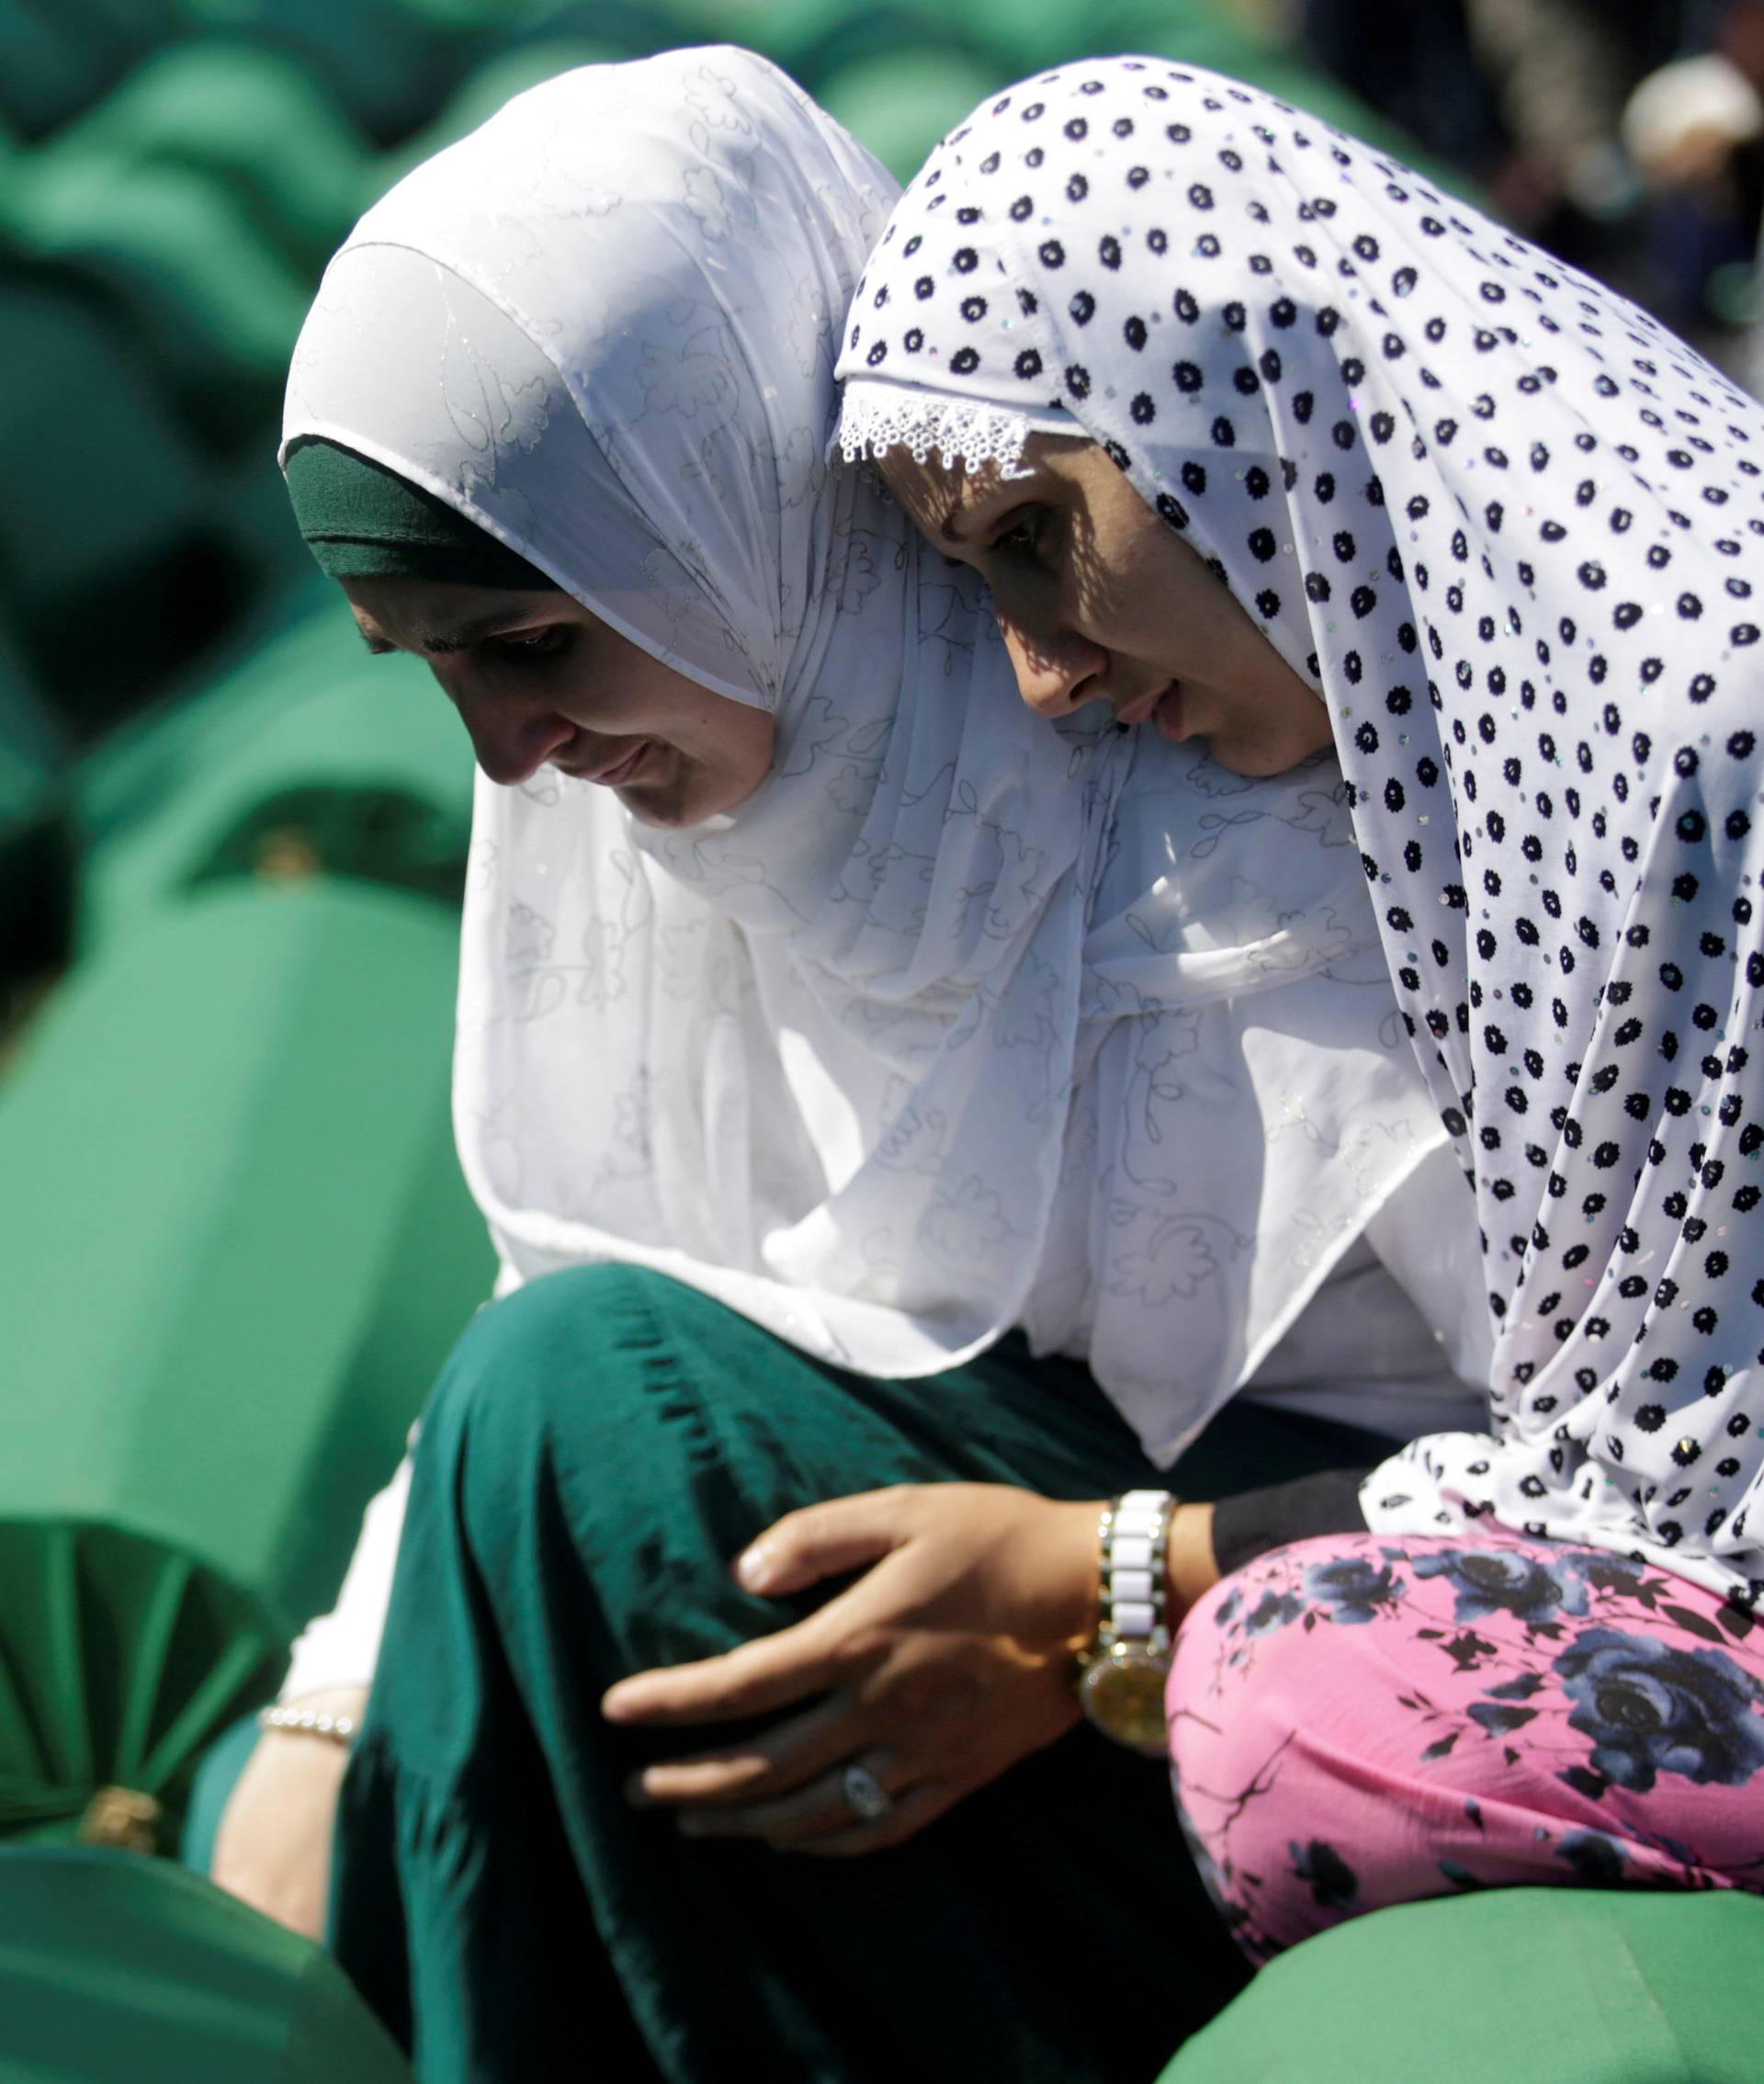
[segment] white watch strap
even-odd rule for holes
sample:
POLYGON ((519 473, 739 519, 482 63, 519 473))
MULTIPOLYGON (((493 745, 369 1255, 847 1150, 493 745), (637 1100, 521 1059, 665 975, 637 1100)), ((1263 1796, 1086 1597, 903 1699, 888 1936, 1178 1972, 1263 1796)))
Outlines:
POLYGON ((1134 1490, 1120 1496, 1104 1514, 1101 1531, 1099 1646, 1105 1648, 1119 1641, 1142 1642, 1156 1654, 1168 1647, 1166 1546, 1170 1520, 1177 1500, 1162 1490, 1134 1490))

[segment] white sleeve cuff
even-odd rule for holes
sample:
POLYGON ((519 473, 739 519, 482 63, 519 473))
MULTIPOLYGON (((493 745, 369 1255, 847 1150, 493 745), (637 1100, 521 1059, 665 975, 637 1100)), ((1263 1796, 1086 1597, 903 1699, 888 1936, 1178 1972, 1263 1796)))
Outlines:
POLYGON ((311 1622, 293 1646, 290 1664, 279 1695, 284 1702, 324 1690, 371 1683, 384 1627, 411 1479, 412 1463, 409 1449, 390 1483, 370 1502, 334 1611, 311 1622))

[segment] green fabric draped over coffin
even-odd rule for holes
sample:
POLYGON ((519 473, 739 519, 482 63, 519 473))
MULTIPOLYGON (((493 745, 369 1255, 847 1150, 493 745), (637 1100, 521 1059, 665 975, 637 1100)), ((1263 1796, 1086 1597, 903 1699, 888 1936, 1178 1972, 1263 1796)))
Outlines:
POLYGON ((1165 2084, 1748 2084, 1759 2075, 1756 1981, 1764 1953, 1764 1898, 1735 1889, 1689 1893, 1502 1888, 1382 1909, 1320 1933, 1277 1958, 1232 2005, 1183 2048, 1159 2081, 1165 2084))
POLYGON ((274 1687, 293 1633, 334 1594, 366 1499, 388 1478, 440 1360, 492 1283, 492 1253, 454 1160, 447 1094, 458 928, 444 910, 405 894, 314 878, 292 887, 221 884, 142 920, 77 976, 41 1020, 0 1099, 0 1835, 73 1836, 98 1789, 120 1785, 163 1804, 173 1825, 199 1752, 228 1722, 274 1687))
POLYGON ((190 2084, 410 2084, 410 2073, 400 2054, 329 1958, 318 1948, 180 1868, 115 1851, 16 1849, 0 1851, 0 2084, 122 2084, 122 2080, 171 2079, 190 2084))

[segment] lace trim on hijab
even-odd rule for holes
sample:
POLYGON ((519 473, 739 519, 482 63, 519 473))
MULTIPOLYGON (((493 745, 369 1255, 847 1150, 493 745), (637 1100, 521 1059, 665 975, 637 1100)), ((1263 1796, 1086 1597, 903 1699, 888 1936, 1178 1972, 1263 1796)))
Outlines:
POLYGON ((845 382, 836 441, 847 462, 878 459, 893 448, 906 448, 916 463, 924 464, 934 448, 945 466, 972 472, 993 463, 1006 478, 1025 475, 1021 460, 1027 440, 1034 433, 1055 433, 1086 438, 1077 420, 1058 407, 1029 412, 979 399, 955 396, 866 377, 845 382))

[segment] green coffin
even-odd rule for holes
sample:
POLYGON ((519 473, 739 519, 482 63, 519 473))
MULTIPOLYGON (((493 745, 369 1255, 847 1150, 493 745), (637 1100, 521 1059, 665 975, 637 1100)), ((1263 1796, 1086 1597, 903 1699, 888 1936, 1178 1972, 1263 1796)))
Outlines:
POLYGON ((818 82, 817 99, 903 183, 911 179, 937 142, 1002 82, 1003 75, 981 58, 933 45, 876 53, 830 71, 818 82))
POLYGON ((0 1851, 0 2084, 412 2084, 408 2066, 333 1962, 315 1947, 181 1868, 116 1851, 0 1851))
POLYGON ((263 436, 274 421, 290 352, 311 293, 307 273, 284 259, 254 225, 245 198, 202 167, 162 161, 131 165, 103 155, 57 153, 52 147, 30 155, 12 190, 7 228, 26 266, 74 282, 125 327, 132 361, 149 381, 170 396, 191 443, 218 448, 263 436))
POLYGON ((316 274, 357 214, 364 142, 310 69, 287 53, 236 41, 198 39, 156 51, 112 91, 42 148, 60 160, 109 158, 126 166, 166 163, 199 169, 232 190, 245 204, 254 227, 289 261, 316 274))
POLYGON ((74 980, 37 1025, 0 1098, 0 1835, 72 1835, 99 1788, 130 1789, 164 1805, 164 1844, 204 1744, 276 1682, 289 1637, 334 1594, 365 1501, 388 1477, 439 1361, 492 1281, 491 1250, 454 1164, 447 1098, 457 930, 444 911, 413 896, 314 878, 294 887, 225 883, 139 921, 74 980))
POLYGON ((1754 2084, 1764 2072, 1758 2030, 1758 1971, 1764 1961, 1764 1898, 1733 1889, 1694 1894, 1529 1888, 1498 1889, 1376 1911, 1319 1934, 1276 1959, 1165 2071, 1159 2084, 1754 2084))
POLYGON ((369 657, 334 582, 310 572, 283 626, 186 702, 140 719, 82 760, 73 781, 81 825, 90 839, 82 927, 85 946, 100 950, 133 934, 166 903, 228 875, 282 872, 303 863, 331 875, 423 891, 457 908, 469 838, 473 775, 471 749, 457 716, 424 667, 409 656, 369 657))

